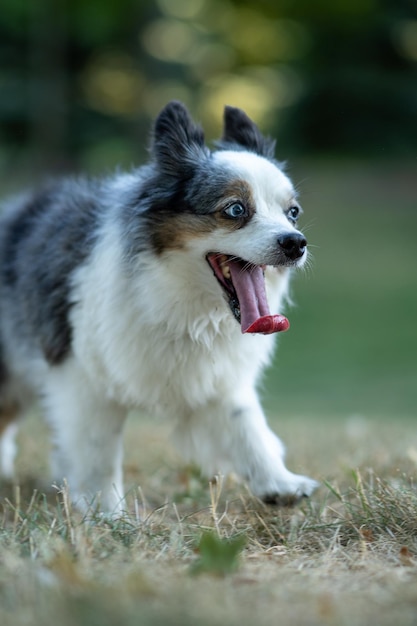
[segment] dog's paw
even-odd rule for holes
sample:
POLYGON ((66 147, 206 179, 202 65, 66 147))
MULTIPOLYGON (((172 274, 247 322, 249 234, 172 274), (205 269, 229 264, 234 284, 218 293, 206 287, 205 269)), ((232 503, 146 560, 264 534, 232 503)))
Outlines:
POLYGON ((276 489, 272 489, 262 493, 259 497, 264 503, 277 506, 294 506, 304 498, 309 497, 319 485, 318 482, 305 476, 290 474, 286 480, 277 481, 276 489))

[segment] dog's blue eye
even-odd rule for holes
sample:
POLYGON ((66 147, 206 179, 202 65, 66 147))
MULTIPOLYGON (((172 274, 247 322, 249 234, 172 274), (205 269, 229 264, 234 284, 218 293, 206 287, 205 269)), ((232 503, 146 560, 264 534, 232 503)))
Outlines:
POLYGON ((245 216, 246 216, 246 210, 241 204, 237 203, 236 203, 224 209, 224 213, 228 216, 232 218, 241 218, 245 216))
POLYGON ((299 207, 295 206, 293 206, 288 210, 287 215, 289 220, 294 222, 298 219, 300 211, 299 207))

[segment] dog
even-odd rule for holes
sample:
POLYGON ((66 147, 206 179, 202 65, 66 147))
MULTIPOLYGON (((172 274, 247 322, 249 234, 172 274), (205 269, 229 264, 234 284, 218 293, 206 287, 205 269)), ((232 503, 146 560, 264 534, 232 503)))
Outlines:
POLYGON ((242 477, 255 495, 270 503, 286 503, 311 494, 317 484, 313 479, 291 473, 284 464, 284 446, 268 426, 255 389, 261 373, 271 359, 276 333, 288 329, 289 321, 279 312, 286 297, 291 270, 306 263, 307 241, 296 225, 300 210, 293 185, 274 156, 275 141, 262 135, 255 123, 241 109, 225 106, 223 135, 212 150, 206 146, 203 132, 181 102, 172 101, 162 110, 154 123, 148 163, 129 173, 119 173, 100 180, 72 179, 57 181, 7 202, 3 209, 0 224, 0 394, 1 464, 4 475, 13 475, 16 420, 35 399, 41 404, 53 435, 52 472, 57 481, 67 480, 72 499, 84 512, 97 500, 103 512, 119 514, 123 509, 122 434, 128 411, 133 408, 169 418, 175 426, 175 438, 186 460, 197 462, 206 476, 234 472, 242 477))

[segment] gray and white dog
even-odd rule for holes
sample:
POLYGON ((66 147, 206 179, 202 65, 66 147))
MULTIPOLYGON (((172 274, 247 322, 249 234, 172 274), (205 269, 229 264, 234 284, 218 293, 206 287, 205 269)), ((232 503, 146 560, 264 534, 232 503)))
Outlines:
POLYGON ((236 472, 246 480, 254 493, 270 502, 293 500, 312 493, 316 482, 285 469, 283 444, 268 427, 256 391, 256 382, 272 354, 275 332, 288 329, 288 320, 278 312, 286 295, 291 268, 303 265, 307 256, 306 240, 296 226, 300 209, 293 186, 274 157, 274 142, 264 137, 242 110, 226 106, 223 137, 212 152, 205 145, 203 133, 180 102, 169 102, 154 123, 150 163, 132 172, 94 181, 84 179, 61 181, 5 204, 0 221, 0 397, 1 465, 4 475, 13 474, 16 420, 35 398, 40 402, 54 435, 53 472, 55 480, 67 479, 73 500, 85 511, 98 493, 103 511, 117 512, 123 509, 122 432, 128 410, 136 406, 149 414, 165 415, 175 424, 175 436, 187 460, 195 460, 206 474, 236 472))

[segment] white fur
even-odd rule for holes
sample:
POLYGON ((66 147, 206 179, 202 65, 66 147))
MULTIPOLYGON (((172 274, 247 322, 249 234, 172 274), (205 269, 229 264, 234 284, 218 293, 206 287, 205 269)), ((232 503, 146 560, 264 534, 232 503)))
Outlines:
POLYGON ((18 427, 17 422, 11 422, 4 430, 0 439, 0 475, 7 479, 12 479, 14 475, 14 468, 16 453, 17 453, 16 438, 18 427))
POLYGON ((127 412, 124 408, 108 399, 104 390, 100 394, 93 386, 74 358, 70 358, 62 366, 52 369, 46 381, 45 390, 45 408, 53 430, 54 446, 52 461, 53 476, 60 482, 64 477, 67 481, 73 501, 83 510, 100 505, 105 511, 110 513, 120 510, 123 497, 122 452, 122 432, 127 412))

